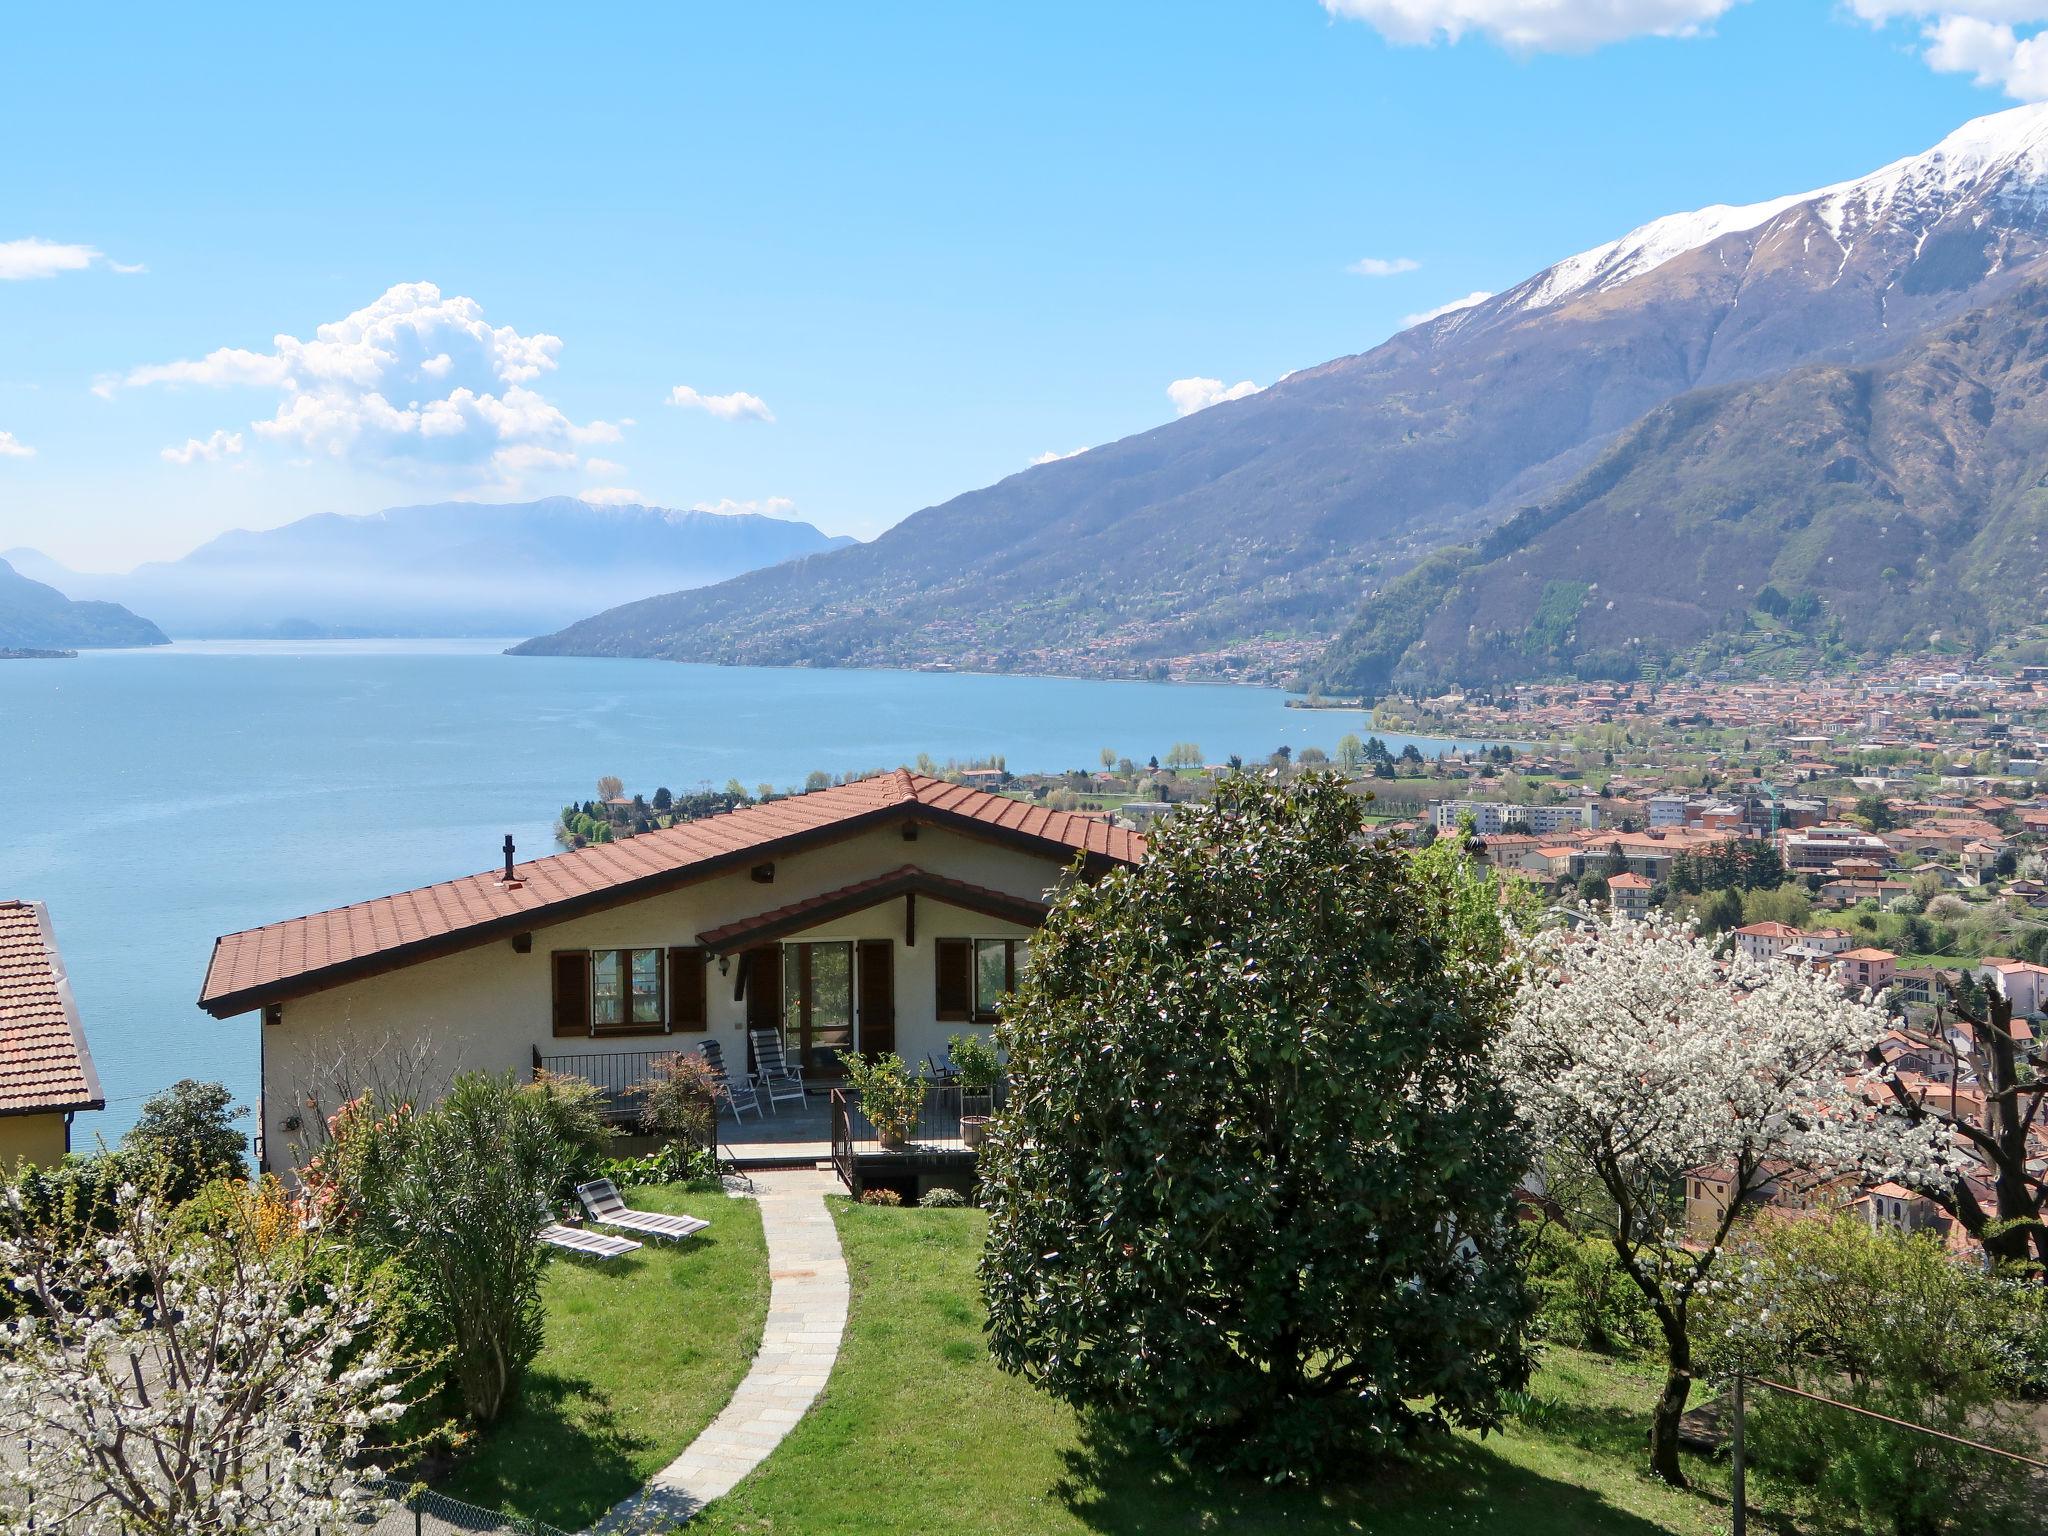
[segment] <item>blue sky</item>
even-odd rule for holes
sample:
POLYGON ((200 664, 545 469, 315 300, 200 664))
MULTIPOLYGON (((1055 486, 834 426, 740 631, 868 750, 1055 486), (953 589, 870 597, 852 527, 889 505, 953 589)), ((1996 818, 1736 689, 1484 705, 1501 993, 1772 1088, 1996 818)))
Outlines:
POLYGON ((15 14, 0 73, 0 548, 30 544, 86 570, 178 555, 221 529, 458 496, 504 499, 588 491, 673 506, 753 505, 866 538, 915 509, 1065 452, 1153 427, 1204 394, 1185 380, 1255 383, 1378 343, 1414 314, 1476 290, 1493 290, 1666 211, 1819 187, 1928 146, 1966 118, 2048 93, 2048 61, 2032 44, 2048 0, 1968 0, 1940 16, 1889 0, 1290 0, 1001 6, 942 4, 259 8, 15 14), (320 345, 319 328, 382 307, 320 345))

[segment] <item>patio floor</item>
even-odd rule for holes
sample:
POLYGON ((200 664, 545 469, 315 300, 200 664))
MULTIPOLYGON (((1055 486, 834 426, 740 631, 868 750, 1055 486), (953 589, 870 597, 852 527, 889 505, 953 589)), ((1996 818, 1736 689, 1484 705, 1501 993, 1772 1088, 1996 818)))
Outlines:
POLYGON ((739 1119, 725 1112, 718 1119, 717 1134, 721 1156, 730 1156, 744 1166, 807 1160, 825 1164, 831 1158, 829 1097, 815 1091, 802 1106, 789 1099, 770 1112, 764 1097, 761 1115, 750 1113, 739 1119))

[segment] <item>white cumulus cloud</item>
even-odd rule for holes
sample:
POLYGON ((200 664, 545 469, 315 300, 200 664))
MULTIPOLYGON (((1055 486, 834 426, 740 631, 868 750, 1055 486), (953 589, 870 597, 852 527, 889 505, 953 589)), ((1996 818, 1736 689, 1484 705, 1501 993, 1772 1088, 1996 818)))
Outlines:
POLYGON ((1346 270, 1353 275, 1371 278, 1380 278, 1401 275, 1419 270, 1421 263, 1409 257, 1389 258, 1364 257, 1350 264, 1346 270))
POLYGON ((119 273, 130 274, 143 271, 144 267, 111 261, 97 248, 83 244, 61 243, 33 237, 0 242, 0 281, 44 279, 101 265, 119 273))
POLYGON ((579 499, 592 505, 645 505, 645 500, 640 490, 624 487, 592 487, 579 492, 579 499))
POLYGON ((738 391, 722 394, 705 394, 690 386, 680 384, 673 387, 668 397, 668 403, 681 408, 700 410, 722 420, 731 421, 750 418, 771 423, 776 419, 762 398, 748 392, 738 391))
POLYGON ((190 465, 200 462, 216 462, 228 457, 242 454, 244 449, 243 433, 217 429, 205 439, 192 438, 180 447, 167 447, 161 451, 161 457, 168 462, 181 465, 190 465))
POLYGON ((1463 297, 1458 298, 1428 310, 1404 316, 1401 322, 1404 328, 1416 326, 1483 302, 1493 296, 1491 291, 1476 290, 1463 297))
POLYGON ((1937 72, 1969 75, 1977 86, 2002 90, 2007 96, 2024 101, 2048 100, 2048 32, 2019 30, 2048 24, 2048 0, 1963 0, 1956 4, 1930 4, 1925 0, 1850 0, 1853 14, 1877 27, 1903 21, 1918 27, 1922 59, 1937 72))
POLYGON ((12 431, 0 431, 0 458, 27 458, 35 456, 36 449, 18 441, 12 431))
POLYGON ((124 389, 177 386, 256 389, 279 396, 273 414, 249 424, 257 436, 297 450, 388 468, 490 469, 512 478, 528 470, 574 468, 585 446, 619 441, 620 425, 600 420, 577 422, 539 392, 534 383, 556 368, 561 338, 489 324, 475 299, 445 295, 431 282, 397 284, 366 307, 316 328, 311 340, 279 333, 268 351, 226 346, 196 358, 142 366, 94 386, 107 399, 124 389))
POLYGON ((1178 415, 1183 417, 1219 403, 1241 399, 1259 392, 1260 387, 1248 379, 1227 387, 1219 378, 1191 377, 1172 381, 1165 390, 1178 415))
POLYGON ((1088 444, 1065 452, 1050 450, 1037 455, 1030 461, 1034 467, 1071 458, 1089 451, 1088 444))
POLYGON ((1483 36, 1515 52, 1583 52, 1635 36, 1688 37, 1704 32, 1739 0, 1321 0, 1326 11, 1334 17, 1366 22, 1395 44, 1455 43, 1467 35, 1483 36))

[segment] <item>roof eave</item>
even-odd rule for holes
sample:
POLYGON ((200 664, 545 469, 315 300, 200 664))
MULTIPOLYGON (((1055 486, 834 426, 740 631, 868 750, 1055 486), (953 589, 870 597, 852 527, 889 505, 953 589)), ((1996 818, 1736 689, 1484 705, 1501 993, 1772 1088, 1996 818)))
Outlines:
POLYGON ((795 850, 832 842, 899 821, 912 820, 1000 844, 1043 853, 1056 853, 1062 863, 1078 863, 1084 878, 1094 878, 1130 862, 1115 855, 993 823, 919 801, 898 801, 773 839, 520 912, 489 919, 454 932, 432 936, 251 987, 216 994, 206 990, 223 941, 218 938, 197 1005, 213 1017, 224 1020, 274 1003, 291 1001, 355 981, 485 945, 500 938, 547 927, 679 888, 795 850))

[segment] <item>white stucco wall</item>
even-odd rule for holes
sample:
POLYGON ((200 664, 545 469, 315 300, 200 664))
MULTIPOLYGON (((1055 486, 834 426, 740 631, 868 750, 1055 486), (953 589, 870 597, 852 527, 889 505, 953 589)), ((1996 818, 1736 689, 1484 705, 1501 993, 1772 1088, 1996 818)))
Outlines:
MULTIPOLYGON (((1040 901, 1065 874, 1062 862, 924 825, 913 842, 892 826, 776 860, 773 883, 756 883, 746 868, 597 914, 534 930, 531 952, 519 955, 508 938, 286 1002, 279 1023, 264 1027, 252 1013, 230 1026, 261 1029, 263 1050, 262 1130, 266 1165, 283 1173, 293 1167, 292 1145, 301 1135, 287 1123, 333 1112, 333 1064, 345 1055, 429 1092, 465 1069, 528 1072, 536 1046, 546 1056, 691 1047, 707 1039, 720 1040, 733 1067, 745 1065, 745 1002, 733 999, 733 979, 711 967, 707 982, 710 1028, 705 1032, 558 1038, 551 1035, 551 952, 560 949, 635 948, 694 944, 700 932, 912 864, 933 874, 1040 901), (317 1089, 318 1109, 305 1102, 317 1089)), ((903 946, 904 902, 899 898, 786 938, 790 942, 889 937, 896 939, 896 1050, 912 1063, 944 1052, 946 1036, 968 1026, 936 1022, 934 939, 941 937, 1023 938, 1032 930, 921 898, 916 899, 916 946, 903 946)))

